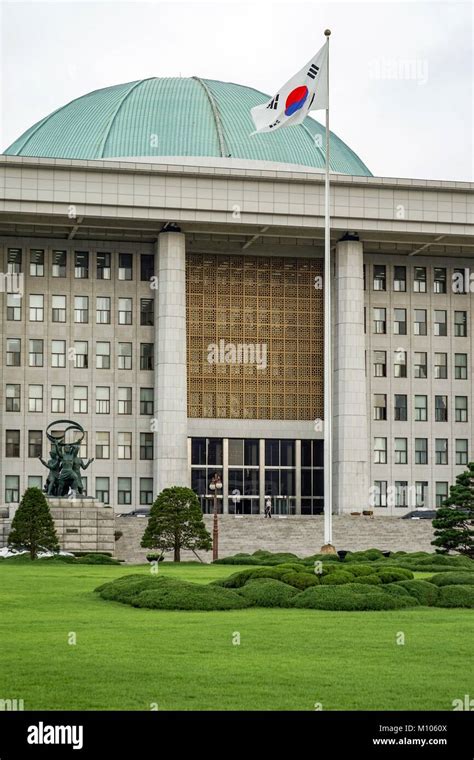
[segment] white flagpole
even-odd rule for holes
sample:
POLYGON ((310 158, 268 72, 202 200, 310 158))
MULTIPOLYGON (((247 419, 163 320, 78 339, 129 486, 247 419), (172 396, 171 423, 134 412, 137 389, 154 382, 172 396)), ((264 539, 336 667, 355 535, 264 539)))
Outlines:
POLYGON ((324 428, 324 546, 332 545, 332 397, 332 365, 331 334, 331 271, 330 248, 330 171, 329 106, 329 38, 332 32, 327 28, 324 33, 326 37, 327 53, 327 97, 326 120, 325 173, 325 236, 324 259, 324 428))

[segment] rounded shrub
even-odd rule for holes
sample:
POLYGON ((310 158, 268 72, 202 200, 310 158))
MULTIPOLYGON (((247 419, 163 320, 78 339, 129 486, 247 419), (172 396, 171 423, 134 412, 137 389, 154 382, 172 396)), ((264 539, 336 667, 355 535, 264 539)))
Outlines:
POLYGON ((454 607, 474 608, 474 586, 460 584, 460 585, 443 586, 439 587, 439 594, 436 602, 436 606, 445 608, 454 607))
POLYGON ((432 576, 429 581, 437 586, 456 585, 460 585, 464 584, 469 585, 474 585, 474 573, 468 572, 443 572, 432 576))
POLYGON ((109 555, 97 553, 89 553, 77 558, 77 563, 80 564, 105 565, 103 564, 113 565, 117 565, 121 563, 109 555))
MULTIPOLYGON (((259 568, 248 568, 248 569, 235 573, 234 573, 226 578, 212 581, 211 585, 221 586, 221 587, 234 589, 242 587, 248 579, 252 577, 259 568)), ((267 572, 271 572, 271 568, 263 568, 267 572)))
POLYGON ((371 574, 372 575, 357 576, 353 578, 352 583, 364 584, 375 585, 382 585, 382 581, 376 572, 371 574))
POLYGON ((319 586, 310 588, 300 593, 293 601, 292 607, 341 611, 378 610, 385 610, 398 609, 411 606, 413 601, 409 596, 392 596, 372 586, 368 586, 369 591, 365 590, 362 584, 350 584, 333 588, 326 586, 319 586))
POLYGON ((431 583, 425 580, 413 579, 415 580, 404 580, 387 586, 387 590, 397 587, 405 589, 409 594, 417 599, 421 606, 431 606, 435 605, 438 595, 438 588, 431 583))
POLYGON ((354 552, 350 552, 345 556, 345 562, 361 562, 374 561, 385 558, 381 550, 375 549, 366 549, 368 550, 354 552))
POLYGON ((303 590, 309 587, 314 586, 319 584, 318 576, 307 572, 288 572, 281 577, 281 581, 298 589, 303 590))
POLYGON ((371 575, 375 572, 373 566, 361 564, 354 563, 344 568, 344 571, 350 572, 354 577, 371 575))
POLYGON ((409 591, 396 583, 392 583, 386 585, 382 591, 390 596, 399 598, 403 598, 406 602, 406 606, 419 606, 419 602, 417 598, 409 593, 409 591))
POLYGON ((350 573, 343 570, 338 571, 330 573, 321 577, 320 583, 324 585, 341 585, 353 582, 353 577, 350 573))
POLYGON ((245 600, 248 605, 263 607, 289 607, 294 596, 298 594, 297 589, 280 581, 268 578, 261 578, 248 581, 237 593, 245 600))
POLYGON ((163 579, 161 583, 152 588, 143 591, 133 597, 131 603, 134 607, 155 609, 178 610, 194 610, 207 611, 240 609, 248 606, 247 602, 234 590, 203 584, 196 584, 187 582, 167 583, 168 579, 163 579))
POLYGON ((388 567, 385 569, 381 569, 377 570, 377 574, 383 584, 386 584, 399 581, 406 580, 410 580, 414 578, 412 571, 405 568, 388 567))

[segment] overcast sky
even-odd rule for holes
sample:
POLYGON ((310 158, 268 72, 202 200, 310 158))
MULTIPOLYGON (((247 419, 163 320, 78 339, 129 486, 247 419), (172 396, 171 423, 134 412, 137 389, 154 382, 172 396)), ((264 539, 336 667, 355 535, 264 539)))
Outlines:
MULTIPOLYGON (((0 0, 0 150, 4 149, 29 126, 63 104, 94 89, 153 76, 198 76, 245 84, 271 94, 310 58, 324 41, 323 29, 331 27, 331 128, 358 153, 375 175, 441 179, 473 180, 474 101, 473 96, 474 60, 473 3, 451 1, 404 2, 318 2, 304 3, 255 1, 251 3, 221 2, 95 2, 87 0, 68 0, 25 2, 0 0)), ((324 119, 323 111, 312 115, 324 119)))

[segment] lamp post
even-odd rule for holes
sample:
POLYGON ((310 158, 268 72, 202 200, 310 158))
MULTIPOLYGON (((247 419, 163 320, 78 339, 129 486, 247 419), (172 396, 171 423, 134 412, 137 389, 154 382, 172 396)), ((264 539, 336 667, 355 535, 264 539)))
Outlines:
POLYGON ((222 483, 220 475, 218 473, 214 473, 211 481, 209 487, 213 495, 214 502, 213 505, 213 561, 218 560, 218 539, 219 531, 218 522, 217 501, 218 493, 222 488, 222 483))

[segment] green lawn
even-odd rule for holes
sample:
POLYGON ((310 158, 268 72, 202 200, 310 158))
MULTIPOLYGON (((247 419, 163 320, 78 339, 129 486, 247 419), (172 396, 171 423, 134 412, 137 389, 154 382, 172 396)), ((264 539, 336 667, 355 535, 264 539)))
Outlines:
MULTIPOLYGON (((14 565, 0 562, 0 698, 24 699, 25 709, 120 709, 149 710, 154 702, 162 710, 312 710, 318 701, 325 710, 434 710, 451 710, 452 700, 472 691, 472 610, 424 608, 382 612, 333 612, 291 609, 255 609, 221 612, 168 612, 138 609, 102 600, 92 591, 97 585, 127 573, 148 573, 149 567, 14 565), (68 645, 69 632, 77 633, 77 645, 68 645), (405 634, 404 646, 395 644, 398 631, 405 634), (232 645, 233 633, 240 633, 241 645, 232 645)), ((160 565, 161 573, 204 583, 244 568, 228 566, 166 565, 160 565)))

